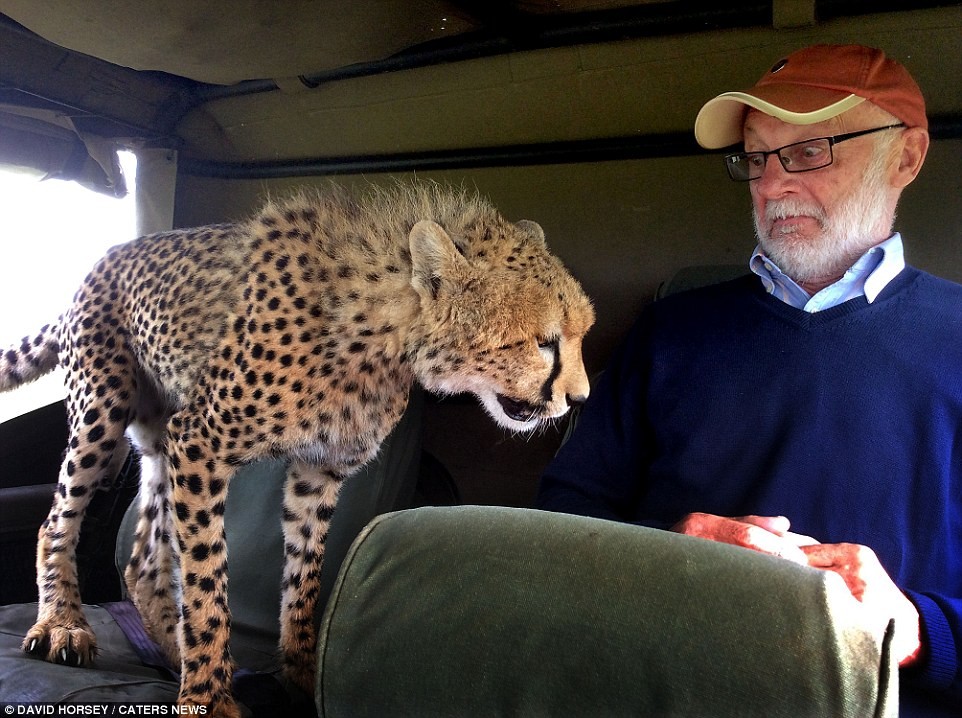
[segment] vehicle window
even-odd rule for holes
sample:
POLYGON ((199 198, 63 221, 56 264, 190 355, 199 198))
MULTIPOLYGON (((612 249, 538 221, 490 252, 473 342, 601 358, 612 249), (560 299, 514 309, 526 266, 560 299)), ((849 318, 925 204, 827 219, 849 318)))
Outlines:
MULTIPOLYGON (((121 162, 127 179, 128 195, 120 199, 97 193, 73 182, 42 178, 37 175, 4 168, 0 170, 0 329, 0 348, 16 345, 22 336, 35 334, 42 326, 55 320, 66 308, 80 283, 95 263, 109 247, 133 238, 136 234, 135 185, 136 158, 131 152, 121 152, 121 162)), ((59 370, 34 383, 0 395, 0 422, 63 398, 63 375, 59 370)))

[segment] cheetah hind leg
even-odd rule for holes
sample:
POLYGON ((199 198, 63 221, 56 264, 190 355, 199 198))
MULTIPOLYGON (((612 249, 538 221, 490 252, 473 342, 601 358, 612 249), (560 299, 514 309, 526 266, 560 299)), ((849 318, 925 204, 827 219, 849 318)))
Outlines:
POLYGON ((49 515, 40 529, 37 548, 38 619, 25 635, 21 645, 22 651, 52 663, 74 666, 88 666, 92 664, 97 652, 96 637, 84 614, 79 590, 76 563, 76 548, 83 516, 93 490, 92 486, 85 483, 74 487, 73 493, 65 491, 56 493, 49 515))
POLYGON ((292 463, 287 472, 284 495, 283 528, 285 543, 285 563, 282 587, 280 647, 284 664, 283 671, 286 678, 310 695, 314 694, 316 663, 316 633, 314 627, 314 612, 320 584, 320 573, 328 530, 344 475, 304 464, 292 463))
MULTIPOLYGON (((97 652, 96 637, 84 614, 79 589, 76 562, 76 548, 86 508, 98 489, 108 487, 118 473, 128 453, 119 448, 99 463, 87 460, 91 455, 78 446, 66 451, 60 475, 59 486, 48 516, 39 532, 37 550, 38 618, 22 641, 21 650, 50 662, 75 666, 88 666, 93 663, 97 652)), ((111 424, 104 435, 117 443, 122 439, 122 427, 118 424, 111 424)), ((73 437, 82 432, 77 425, 71 425, 73 437)))
POLYGON ((160 647, 172 669, 180 670, 181 662, 178 641, 179 611, 179 563, 168 494, 169 486, 167 479, 166 460, 155 447, 142 448, 138 521, 130 560, 126 568, 124 577, 128 592, 150 636, 160 647))

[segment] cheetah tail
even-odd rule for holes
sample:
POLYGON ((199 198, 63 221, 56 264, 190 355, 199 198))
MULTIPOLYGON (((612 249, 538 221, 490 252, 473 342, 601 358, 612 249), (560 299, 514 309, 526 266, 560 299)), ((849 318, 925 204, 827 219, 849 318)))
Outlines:
POLYGON ((58 364, 59 345, 58 340, 59 328, 57 324, 44 326, 36 336, 23 338, 19 344, 3 350, 0 354, 0 392, 10 390, 35 380, 56 368, 58 364))

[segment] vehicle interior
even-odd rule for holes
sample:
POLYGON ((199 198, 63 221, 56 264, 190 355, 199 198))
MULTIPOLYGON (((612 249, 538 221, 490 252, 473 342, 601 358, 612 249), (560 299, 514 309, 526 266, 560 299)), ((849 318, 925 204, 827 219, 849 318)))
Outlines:
MULTIPOLYGON (((417 178, 478 190, 510 220, 533 219, 543 226, 548 244, 591 297, 598 320, 587 336, 583 355, 589 376, 598 374, 642 307, 666 292, 743 273, 755 241, 748 192, 727 179, 720 152, 699 149, 693 137, 693 119, 704 102, 724 90, 748 87, 775 59, 814 43, 855 43, 879 47, 910 69, 926 96, 932 142, 925 168, 903 197, 897 222, 910 264, 960 283, 962 273, 962 3, 789 0, 730 4, 673 0, 481 0, 226 2, 113 3, 100 0, 0 0, 0 167, 28 169, 52 182, 76 182, 97 194, 121 198, 136 184, 137 234, 246 219, 268 198, 332 182, 359 189, 417 178), (123 149, 136 156, 136 178, 126 178, 116 154, 123 149)), ((417 506, 530 508, 540 475, 564 439, 566 419, 530 435, 515 435, 496 426, 472 397, 423 395, 399 435, 406 483, 366 502, 380 513, 417 506)), ((64 405, 57 400, 0 423, 0 604, 36 601, 34 554, 38 528, 48 512, 66 440, 64 405)), ((114 549, 127 506, 136 494, 137 461, 130 457, 111 491, 95 498, 78 552, 85 603, 120 601, 114 549)), ((371 660, 354 663, 356 675, 325 683, 330 715, 367 715, 355 687, 389 658, 367 644, 371 660)), ((36 260, 30 267, 5 266, 4 273, 41 272, 58 258, 42 250, 42 241, 0 231, 0 246, 37 242, 36 260)), ((412 591, 431 577, 413 553, 403 572, 412 591)), ((377 524, 393 545, 404 546, 404 516, 377 524)), ((361 511, 337 548, 342 557, 371 516, 361 511)), ((458 526, 440 525, 428 557, 440 555, 458 526)), ((0 346, 20 341, 3 329, 16 306, 0 306, 0 346)), ((363 649, 332 631, 328 650, 363 649)), ((497 515, 506 535, 518 530, 511 511, 497 515)), ((467 703, 449 715, 488 714, 467 703)), ((400 629, 384 641, 418 643, 400 629)), ((466 660, 463 655, 433 653, 439 663, 466 660)), ((442 636, 426 641, 433 647, 458 641, 442 636)), ((383 692, 393 700, 399 689, 388 680, 383 692)), ((19 212, 0 197, 3 216, 19 212)), ((443 604, 430 606, 443 623, 443 604)), ((327 592, 337 577, 327 573, 327 592)))

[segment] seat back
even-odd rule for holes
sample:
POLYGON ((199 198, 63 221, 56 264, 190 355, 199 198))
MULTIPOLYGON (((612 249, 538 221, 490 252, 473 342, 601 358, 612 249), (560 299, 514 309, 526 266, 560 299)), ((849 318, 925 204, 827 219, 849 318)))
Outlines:
POLYGON ((897 668, 889 650, 890 634, 888 620, 867 611, 854 599, 838 575, 727 545, 637 526, 561 514, 496 507, 421 508, 380 516, 361 533, 344 563, 320 627, 316 702, 320 718, 447 715, 733 717, 795 718, 813 716, 861 718, 897 715, 897 668))
POLYGON ((662 282, 656 291, 655 299, 661 299, 676 293, 706 286, 738 278, 750 273, 746 264, 718 264, 716 265, 694 265, 681 268, 670 278, 662 282))

